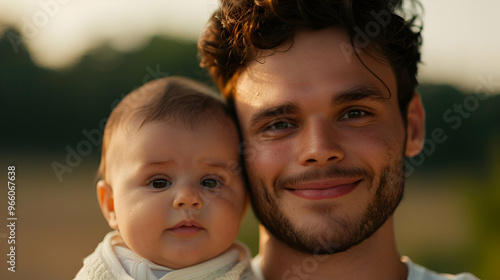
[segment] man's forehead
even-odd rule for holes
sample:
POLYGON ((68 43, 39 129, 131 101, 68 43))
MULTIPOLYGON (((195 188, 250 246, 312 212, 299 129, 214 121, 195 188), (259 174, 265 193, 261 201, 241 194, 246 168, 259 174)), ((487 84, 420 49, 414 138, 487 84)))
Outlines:
POLYGON ((293 56, 301 55, 306 58, 315 59, 322 57, 326 54, 330 56, 336 52, 329 52, 333 50, 341 43, 349 42, 349 37, 341 30, 330 28, 322 30, 301 30, 296 32, 292 40, 275 49, 269 50, 258 50, 252 55, 255 59, 248 62, 247 67, 259 69, 263 67, 271 69, 288 65, 293 65, 294 61, 287 58, 293 56))
POLYGON ((241 71, 236 84, 235 91, 236 99, 243 100, 253 99, 260 94, 264 93, 268 94, 277 91, 285 90, 304 91, 317 90, 319 86, 327 86, 329 91, 340 91, 357 85, 370 84, 383 88, 387 85, 395 85, 395 76, 389 63, 384 59, 377 58, 363 50, 358 51, 359 58, 353 54, 344 52, 342 48, 350 41, 348 35, 341 29, 329 28, 321 31, 302 31, 297 33, 291 46, 285 46, 271 55, 267 54, 259 56, 256 61, 252 61, 241 71))

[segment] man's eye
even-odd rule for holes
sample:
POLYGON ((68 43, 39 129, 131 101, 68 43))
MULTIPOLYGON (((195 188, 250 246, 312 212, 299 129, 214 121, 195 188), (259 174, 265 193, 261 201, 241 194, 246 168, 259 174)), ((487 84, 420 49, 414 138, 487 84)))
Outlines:
POLYGON ((276 122, 269 126, 268 126, 266 130, 281 130, 293 127, 294 126, 290 123, 285 121, 278 121, 280 122, 276 122))
POLYGON ((152 181, 148 184, 152 187, 156 189, 160 189, 168 187, 172 185, 173 184, 169 181, 165 179, 157 179, 152 181))
POLYGON ((205 179, 200 183, 203 187, 210 188, 216 188, 220 186, 221 184, 220 182, 214 179, 205 179))
POLYGON ((365 111, 357 109, 353 110, 351 110, 346 113, 340 118, 341 120, 346 119, 360 118, 361 117, 366 115, 367 113, 365 111))

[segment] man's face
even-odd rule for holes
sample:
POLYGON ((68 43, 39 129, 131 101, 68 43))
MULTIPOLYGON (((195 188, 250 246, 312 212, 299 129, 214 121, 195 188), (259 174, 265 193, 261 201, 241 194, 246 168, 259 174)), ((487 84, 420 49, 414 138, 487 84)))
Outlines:
POLYGON ((403 158, 405 151, 406 132, 398 104, 395 76, 387 60, 366 54, 363 50, 359 50, 359 55, 372 73, 352 54, 343 53, 342 46, 350 43, 349 38, 343 30, 331 28, 319 31, 303 31, 296 34, 292 47, 288 46, 270 56, 264 53, 246 67, 239 77, 236 88, 235 103, 245 144, 246 164, 252 191, 254 206, 259 217, 270 233, 291 247, 304 252, 325 254, 347 250, 367 238, 379 228, 393 212, 402 198, 404 185, 403 158))

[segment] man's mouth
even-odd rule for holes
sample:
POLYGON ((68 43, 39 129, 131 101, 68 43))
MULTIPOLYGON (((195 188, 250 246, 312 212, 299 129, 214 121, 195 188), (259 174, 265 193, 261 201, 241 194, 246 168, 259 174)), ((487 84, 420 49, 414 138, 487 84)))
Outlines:
POLYGON ((195 221, 191 220, 183 220, 167 230, 172 233, 179 236, 186 237, 187 237, 195 235, 204 230, 206 230, 200 224, 195 221))
POLYGON ((292 194, 302 198, 311 200, 332 199, 336 198, 341 197, 349 193, 357 187, 362 180, 363 179, 357 178, 350 178, 348 179, 337 179, 320 181, 316 181, 295 185, 291 187, 286 189, 288 191, 292 194))

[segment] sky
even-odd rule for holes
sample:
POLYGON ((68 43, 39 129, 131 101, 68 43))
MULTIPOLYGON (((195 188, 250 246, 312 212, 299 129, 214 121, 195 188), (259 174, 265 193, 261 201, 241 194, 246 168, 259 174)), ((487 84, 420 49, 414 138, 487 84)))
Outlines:
MULTIPOLYGON (((121 52, 133 51, 146 45, 151 35, 164 34, 187 40, 196 40, 199 36, 212 12, 218 7, 218 0, 32 0, 0 0, 0 30, 9 25, 17 26, 30 51, 35 62, 42 66, 57 69, 65 68, 77 63, 83 53, 91 48, 106 42, 121 52)), ((468 90, 475 90, 487 81, 494 84, 500 93, 500 16, 500 1, 494 0, 461 1, 451 0, 421 0, 425 12, 423 19, 424 25, 422 55, 423 63, 420 68, 420 80, 426 82, 449 83, 468 90)))

